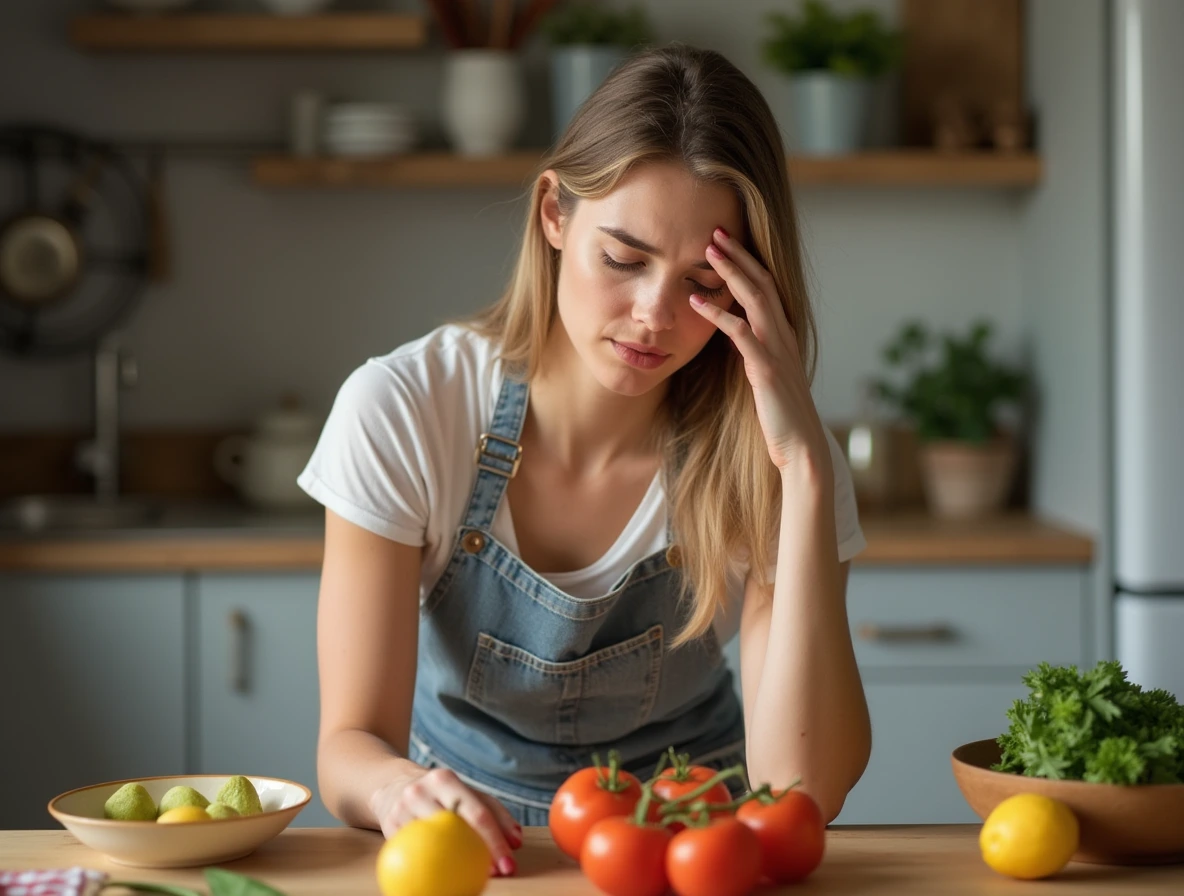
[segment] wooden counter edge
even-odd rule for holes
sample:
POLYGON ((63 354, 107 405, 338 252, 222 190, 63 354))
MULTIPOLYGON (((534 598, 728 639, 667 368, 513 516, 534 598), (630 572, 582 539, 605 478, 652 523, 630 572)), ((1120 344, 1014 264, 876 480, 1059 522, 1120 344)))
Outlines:
MULTIPOLYGON (((255 535, 237 532, 205 535, 159 533, 142 537, 73 537, 0 540, 0 571, 81 572, 159 572, 193 570, 271 571, 319 569, 324 555, 322 535, 255 535)), ((868 545, 854 560, 855 566, 1020 565, 1088 565, 1093 561, 1094 545, 1089 537, 1020 513, 982 521, 946 522, 923 515, 867 515, 861 520, 868 545)))

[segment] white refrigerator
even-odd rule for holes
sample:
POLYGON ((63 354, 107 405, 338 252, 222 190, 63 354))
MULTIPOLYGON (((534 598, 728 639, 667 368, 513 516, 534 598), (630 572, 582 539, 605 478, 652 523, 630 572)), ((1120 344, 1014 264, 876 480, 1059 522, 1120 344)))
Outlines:
POLYGON ((1117 657, 1137 684, 1168 689, 1184 702, 1184 0, 1113 0, 1110 32, 1113 112, 1112 193, 1114 203, 1112 356, 1114 441, 1113 502, 1114 510, 1115 645, 1117 657))

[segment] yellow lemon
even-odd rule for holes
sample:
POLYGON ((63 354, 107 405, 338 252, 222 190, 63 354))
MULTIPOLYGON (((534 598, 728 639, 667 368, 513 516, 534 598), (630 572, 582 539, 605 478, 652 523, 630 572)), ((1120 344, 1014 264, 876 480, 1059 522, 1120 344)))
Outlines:
POLYGON ((213 820, 204 808, 192 805, 182 805, 166 811, 157 818, 157 823, 176 823, 207 822, 213 820))
POLYGON ((490 873, 491 855, 484 841, 466 821, 452 811, 442 810, 427 817, 417 819, 403 826, 384 843, 378 855, 376 870, 378 884, 384 896, 476 896, 484 889, 490 873))
POLYGON ((1004 800, 988 815, 980 832, 979 842, 984 862, 997 872, 1013 878, 1028 879, 1044 878, 1062 870, 1077 849, 1079 841, 1079 826, 1075 815, 1064 803, 1044 796, 1029 793, 1015 795, 1004 800))

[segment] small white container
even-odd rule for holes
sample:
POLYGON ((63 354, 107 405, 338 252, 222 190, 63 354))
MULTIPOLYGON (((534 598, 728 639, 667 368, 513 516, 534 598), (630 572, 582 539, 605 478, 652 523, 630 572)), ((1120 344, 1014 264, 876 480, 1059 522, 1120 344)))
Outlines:
POLYGON ((524 123, 526 102, 519 57, 512 52, 486 49, 453 50, 446 58, 442 104, 443 122, 450 141, 461 155, 478 156, 498 155, 512 147, 524 123))

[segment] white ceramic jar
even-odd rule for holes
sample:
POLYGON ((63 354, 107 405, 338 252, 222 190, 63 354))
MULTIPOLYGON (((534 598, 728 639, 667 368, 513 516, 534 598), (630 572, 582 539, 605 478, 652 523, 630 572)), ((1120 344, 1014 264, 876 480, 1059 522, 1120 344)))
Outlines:
POLYGON ((502 153, 511 148, 518 136, 525 119, 526 99, 519 57, 510 51, 487 49, 467 49, 450 52, 445 60, 442 106, 443 123, 447 134, 457 153, 472 156, 488 156, 502 153))
POLYGON ((250 435, 228 437, 216 446, 214 458, 215 469, 222 478, 234 486, 246 502, 261 509, 278 510, 308 509, 316 503, 296 484, 297 476, 303 471, 315 447, 320 431, 320 421, 289 399, 280 408, 261 416, 250 435))

